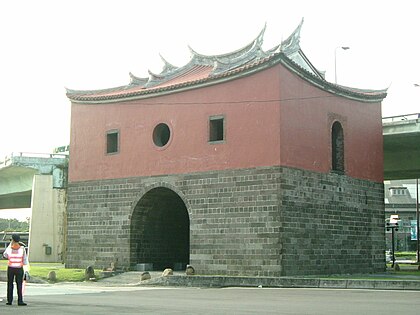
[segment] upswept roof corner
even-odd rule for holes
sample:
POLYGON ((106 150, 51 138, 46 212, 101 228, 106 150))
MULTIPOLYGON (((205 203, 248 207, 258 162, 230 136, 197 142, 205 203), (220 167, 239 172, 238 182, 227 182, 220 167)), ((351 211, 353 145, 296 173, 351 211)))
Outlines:
POLYGON ((177 69, 178 67, 175 66, 171 64, 164 58, 163 57, 160 53, 159 55, 161 59, 164 63, 164 65, 163 69, 161 73, 166 73, 177 69))
POLYGON ((244 56, 250 54, 250 52, 255 51, 256 47, 261 47, 263 43, 264 35, 266 28, 266 23, 263 28, 260 32, 256 38, 247 45, 239 49, 232 52, 216 55, 207 55, 201 54, 197 52, 189 46, 188 46, 192 56, 191 59, 195 59, 200 62, 204 62, 206 64, 210 65, 217 59, 224 63, 228 63, 232 59, 236 59, 244 56))
POLYGON ((360 89, 348 87, 331 83, 327 81, 321 75, 320 77, 315 75, 311 72, 301 66, 289 58, 281 58, 280 62, 290 70, 307 81, 316 86, 322 89, 331 93, 345 97, 351 99, 366 102, 377 102, 381 101, 386 97, 387 93, 387 88, 379 90, 364 89, 360 89))
POLYGON ((285 40, 281 42, 281 52, 282 52, 287 55, 295 53, 300 50, 300 34, 304 19, 302 18, 301 22, 291 35, 285 40))
POLYGON ((381 101, 386 95, 386 90, 367 90, 357 89, 336 85, 325 80, 324 75, 313 66, 300 48, 300 34, 304 20, 303 17, 297 28, 292 32, 288 38, 276 46, 266 51, 262 47, 266 28, 266 24, 255 39, 245 46, 232 52, 216 55, 205 55, 197 52, 188 45, 191 55, 189 62, 183 66, 177 68, 160 55, 163 65, 162 71, 158 74, 148 71, 149 76, 145 78, 138 77, 129 72, 130 84, 107 89, 82 91, 78 90, 66 89, 68 98, 73 102, 84 103, 107 103, 151 97, 191 89, 235 79, 273 66, 280 63, 307 81, 329 92, 349 98, 367 102, 374 102, 381 101))
POLYGON ((129 74, 130 78, 130 85, 144 86, 147 83, 148 79, 149 78, 141 78, 134 75, 130 72, 129 74))

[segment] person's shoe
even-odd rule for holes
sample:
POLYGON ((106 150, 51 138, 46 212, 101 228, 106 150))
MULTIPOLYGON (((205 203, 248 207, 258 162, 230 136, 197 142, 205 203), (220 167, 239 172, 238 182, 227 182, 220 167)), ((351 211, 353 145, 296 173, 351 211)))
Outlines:
POLYGON ((12 305, 12 303, 7 302, 6 305, 12 305))
POLYGON ((20 302, 17 304, 20 306, 26 306, 27 304, 28 303, 20 302))

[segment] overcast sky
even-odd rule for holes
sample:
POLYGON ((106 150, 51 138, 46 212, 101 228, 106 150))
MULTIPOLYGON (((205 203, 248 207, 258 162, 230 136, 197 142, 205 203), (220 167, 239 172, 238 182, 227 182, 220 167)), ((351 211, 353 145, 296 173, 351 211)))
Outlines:
POLYGON ((238 1, 182 1, 133 1, 21 0, 0 2, 0 158, 13 152, 51 152, 53 148, 69 144, 70 104, 65 95, 65 87, 76 89, 96 89, 123 85, 129 83, 129 72, 147 78, 147 69, 159 74, 162 66, 159 53, 175 66, 181 66, 188 62, 190 56, 188 45, 201 54, 222 54, 241 48, 253 40, 267 23, 264 48, 271 48, 289 36, 304 17, 304 22, 301 34, 301 48, 318 70, 325 70, 327 80, 334 81, 334 60, 336 51, 338 83, 352 87, 378 89, 389 88, 389 94, 383 103, 383 116, 420 112, 420 87, 415 88, 414 83, 420 83, 420 29, 419 6, 415 0, 349 1, 284 1, 280 0, 238 1), (335 50, 340 46, 350 46, 349 50, 335 50))

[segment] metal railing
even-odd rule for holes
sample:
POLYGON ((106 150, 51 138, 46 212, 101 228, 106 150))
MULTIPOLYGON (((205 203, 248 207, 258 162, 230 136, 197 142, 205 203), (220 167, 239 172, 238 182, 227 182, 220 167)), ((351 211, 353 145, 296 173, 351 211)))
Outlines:
POLYGON ((12 162, 14 157, 26 157, 31 158, 29 157, 36 158, 66 158, 68 157, 68 153, 45 153, 25 152, 18 152, 16 153, 12 153, 8 156, 6 156, 1 160, 0 161, 0 168, 10 165, 12 162))
POLYGON ((27 245, 28 244, 29 236, 29 232, 17 232, 3 231, 1 232, 0 233, 0 253, 1 253, 6 249, 10 242, 13 234, 18 234, 20 237, 22 242, 27 245))
POLYGON ((409 114, 393 116, 383 117, 382 119, 382 123, 393 122, 397 121, 401 121, 416 120, 420 118, 420 113, 412 113, 414 114, 409 114))

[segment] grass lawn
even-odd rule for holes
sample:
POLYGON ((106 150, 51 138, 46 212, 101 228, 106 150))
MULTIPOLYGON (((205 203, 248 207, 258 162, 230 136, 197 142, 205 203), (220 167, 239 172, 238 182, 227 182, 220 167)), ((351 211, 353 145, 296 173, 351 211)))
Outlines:
MULTIPOLYGON (((57 282, 81 282, 85 280, 85 269, 77 269, 65 268, 64 264, 58 263, 31 263, 29 272, 32 277, 40 279, 47 280, 50 271, 54 271, 56 274, 57 282)), ((5 271, 7 268, 7 260, 0 260, 0 271, 5 271)), ((97 278, 102 270, 95 270, 95 274, 97 278)))
POLYGON ((415 260, 416 256, 416 252, 412 251, 410 252, 395 252, 395 257, 399 258, 402 257, 409 258, 413 260, 415 260))

